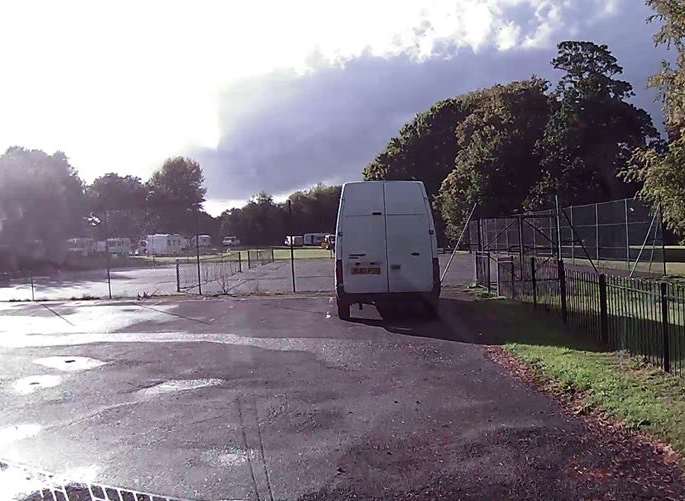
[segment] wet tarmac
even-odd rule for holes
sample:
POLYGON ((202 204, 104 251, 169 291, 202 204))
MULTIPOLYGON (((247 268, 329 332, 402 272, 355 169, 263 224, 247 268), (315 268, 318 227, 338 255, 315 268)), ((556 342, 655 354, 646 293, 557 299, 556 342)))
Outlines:
MULTIPOLYGON (((486 358, 475 324, 480 316, 461 299, 444 299, 440 320, 382 320, 372 306, 353 310, 352 322, 338 320, 333 297, 321 295, 310 297, 175 299, 121 302, 78 302, 0 305, 0 459, 7 465, 28 465, 36 471, 49 472, 66 485, 103 485, 185 499, 458 499, 462 498, 573 499, 592 493, 597 486, 571 476, 571 463, 596 457, 580 421, 563 415, 553 401, 518 382, 486 358)), ((33 499, 20 493, 30 489, 10 466, 0 469, 0 486, 17 485, 16 500, 33 499)), ((625 500, 623 487, 611 487, 611 494, 625 500)))

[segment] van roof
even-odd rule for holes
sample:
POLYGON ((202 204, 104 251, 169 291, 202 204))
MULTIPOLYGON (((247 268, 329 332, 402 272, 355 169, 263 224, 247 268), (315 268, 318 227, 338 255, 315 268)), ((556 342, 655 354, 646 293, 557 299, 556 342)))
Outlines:
POLYGON ((350 185, 359 185, 373 183, 404 183, 423 184, 423 182, 418 180, 373 180, 369 181, 359 181, 349 182, 343 183, 343 187, 350 185))

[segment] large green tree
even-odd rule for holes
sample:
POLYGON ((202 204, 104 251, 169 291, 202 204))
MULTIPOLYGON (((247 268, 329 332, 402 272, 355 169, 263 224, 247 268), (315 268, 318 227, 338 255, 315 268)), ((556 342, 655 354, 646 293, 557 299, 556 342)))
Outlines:
POLYGON ((87 186, 86 191, 90 211, 105 224, 98 225, 96 229, 97 238, 103 238, 110 236, 137 238, 143 235, 145 228, 146 215, 145 206, 147 191, 140 178, 128 175, 123 177, 115 173, 109 173, 95 179, 91 184, 87 186))
POLYGON ((534 78, 526 81, 497 86, 480 92, 479 106, 455 127, 456 156, 453 170, 442 183, 436 204, 446 225, 447 236, 452 240, 456 240, 471 207, 477 202, 479 215, 499 215, 508 213, 520 207, 538 176, 539 159, 535 145, 541 136, 550 115, 551 102, 546 93, 548 84, 545 80, 534 78))
POLYGON ((316 233, 321 232, 326 233, 335 231, 337 213, 341 190, 341 186, 332 186, 318 185, 308 190, 298 191, 289 196, 292 206, 292 220, 288 229, 294 234, 299 235, 306 233, 316 233))
POLYGON ((391 138, 384 150, 363 170, 364 180, 423 180, 430 199, 437 194, 444 178, 452 171, 457 150, 457 140, 455 136, 455 127, 480 103, 480 93, 474 93, 437 102, 427 111, 417 114, 415 118, 400 129, 398 136, 391 138))
POLYGON ((200 164, 192 159, 178 156, 165 161, 161 168, 154 173, 146 184, 147 194, 147 203, 151 230, 157 232, 195 234, 198 216, 205 198, 204 176, 200 164))
POLYGON ((282 206, 276 203, 271 195, 261 192, 254 197, 242 208, 225 211, 221 216, 221 232, 223 236, 236 235, 244 245, 270 245, 282 243, 286 234, 285 213, 282 206))
POLYGON ((51 155, 39 150, 32 150, 19 147, 10 147, 0 158, 0 246, 7 252, 17 255, 20 261, 48 260, 59 264, 64 257, 66 239, 82 235, 85 230, 84 219, 87 213, 83 184, 76 171, 70 164, 65 154, 59 151, 51 155))
POLYGON ((527 202, 528 207, 548 206, 552 195, 559 194, 565 203, 597 202, 634 195, 639 186, 625 182, 617 176, 627 165, 634 149, 648 144, 658 139, 658 133, 647 113, 628 102, 633 93, 631 84, 616 78, 623 70, 607 46, 585 41, 566 41, 558 44, 558 55, 552 62, 554 67, 564 72, 554 94, 558 104, 547 125, 538 145, 541 175, 527 202))
POLYGON ((654 39, 657 45, 665 45, 676 52, 675 63, 663 62, 661 71, 651 79, 650 85, 659 90, 663 104, 668 140, 650 148, 643 148, 635 152, 632 165, 625 172, 626 179, 643 183, 639 196, 653 205, 661 207, 664 219, 668 227, 682 237, 685 236, 685 160, 685 6, 681 0, 647 0, 647 4, 654 9, 655 13, 649 20, 661 23, 654 39))

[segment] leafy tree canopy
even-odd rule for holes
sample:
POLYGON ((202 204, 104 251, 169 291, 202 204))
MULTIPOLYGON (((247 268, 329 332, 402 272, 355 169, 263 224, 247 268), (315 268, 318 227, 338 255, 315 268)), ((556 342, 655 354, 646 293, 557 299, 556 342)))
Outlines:
POLYGON ((647 5, 651 6, 656 13, 648 19, 661 25, 654 38, 656 45, 665 45, 676 51, 675 63, 662 62, 662 71, 650 79, 650 85, 658 90, 662 99, 666 127, 669 141, 656 144, 652 147, 636 150, 632 158, 632 163, 624 172, 625 179, 642 184, 639 196, 653 205, 661 207, 664 220, 668 227, 682 237, 685 235, 685 156, 685 7, 681 1, 666 0, 647 0, 647 5))
POLYGON ((540 179, 532 189, 526 205, 532 207, 549 206, 551 196, 557 193, 561 195, 564 203, 583 203, 604 201, 633 195, 639 187, 627 184, 616 176, 628 165, 634 147, 646 146, 659 138, 648 113, 625 101, 634 94, 630 83, 613 78, 623 72, 606 45, 598 45, 591 42, 566 41, 559 44, 558 55, 552 62, 554 67, 565 72, 560 81, 554 94, 558 104, 547 125, 538 144, 541 174, 540 179))
POLYGON ((152 175, 146 185, 147 191, 147 203, 152 215, 151 225, 158 231, 162 232, 191 234, 195 232, 197 215, 205 198, 204 177, 199 163, 192 159, 179 156, 166 160, 162 167, 152 175))
POLYGON ((495 215, 507 213, 521 206, 538 175, 536 167, 539 163, 535 146, 543 131, 550 115, 550 98, 545 94, 548 84, 543 79, 533 78, 526 81, 496 86, 479 93, 479 106, 456 126, 456 152, 455 167, 443 182, 435 202, 446 225, 447 233, 451 240, 456 240, 471 207, 477 202, 480 215, 490 214, 495 215))
POLYGON ((70 164, 65 154, 60 152, 49 155, 42 151, 11 146, 0 158, 0 245, 9 247, 19 255, 25 258, 47 258, 59 260, 65 249, 65 239, 74 236, 79 236, 84 228, 84 218, 87 211, 85 201, 83 184, 76 171, 70 164))

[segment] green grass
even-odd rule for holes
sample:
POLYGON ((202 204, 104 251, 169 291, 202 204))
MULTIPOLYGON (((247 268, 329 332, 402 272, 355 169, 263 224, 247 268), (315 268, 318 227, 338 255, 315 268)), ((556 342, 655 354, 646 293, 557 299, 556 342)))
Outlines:
POLYGON ((548 331, 549 340, 535 339, 539 344, 526 344, 508 341, 503 348, 532 368, 538 376, 555 390, 563 392, 578 392, 586 409, 598 410, 623 423, 630 429, 647 433, 663 441, 670 443, 677 452, 685 453, 685 383, 680 378, 666 374, 656 368, 638 364, 637 359, 629 359, 618 354, 583 350, 579 348, 560 345, 560 333, 548 331))
MULTIPOLYGON (((332 258, 332 251, 316 247, 295 247, 293 251, 294 259, 309 259, 332 258)), ((227 260, 239 261, 238 253, 242 261, 247 262, 248 256, 248 249, 243 249, 239 251, 232 251, 220 253, 201 254, 200 261, 209 261, 227 260)), ((177 259, 184 260, 195 260, 195 254, 186 256, 145 256, 133 256, 128 258, 135 261, 154 262, 161 264, 171 264, 175 263, 177 259)), ((285 260, 290 259, 290 249, 287 247, 274 247, 274 260, 285 260)), ((255 248, 249 250, 256 250, 261 248, 255 248)), ((264 247, 261 249, 268 249, 268 247, 264 247)))
POLYGON ((458 303, 459 312, 465 323, 478 333, 477 342, 489 345, 498 345, 532 369, 543 386, 558 394, 572 395, 584 410, 604 413, 632 430, 646 433, 664 442, 670 443, 677 452, 685 455, 685 378, 667 374, 639 358, 615 352, 608 352, 589 335, 561 326, 556 313, 544 313, 544 307, 534 311, 531 306, 511 301, 478 299, 458 303))

